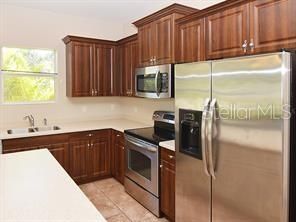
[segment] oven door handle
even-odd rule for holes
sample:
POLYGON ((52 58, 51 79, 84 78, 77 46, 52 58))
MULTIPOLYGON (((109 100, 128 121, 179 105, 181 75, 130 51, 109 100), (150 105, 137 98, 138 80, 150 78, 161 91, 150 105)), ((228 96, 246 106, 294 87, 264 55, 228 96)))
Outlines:
POLYGON ((157 148, 148 146, 149 145, 145 145, 131 140, 127 138, 125 139, 130 143, 131 143, 136 146, 144 149, 150 152, 157 152, 157 148))
POLYGON ((159 97, 160 93, 160 89, 158 87, 158 80, 160 72, 159 69, 156 73, 155 78, 155 91, 157 96, 159 97))

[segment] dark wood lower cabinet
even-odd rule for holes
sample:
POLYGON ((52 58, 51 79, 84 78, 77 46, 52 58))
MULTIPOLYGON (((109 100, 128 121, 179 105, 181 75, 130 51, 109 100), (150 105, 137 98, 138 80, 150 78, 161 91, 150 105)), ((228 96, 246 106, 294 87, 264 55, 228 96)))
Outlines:
POLYGON ((171 221, 175 221, 175 153, 172 151, 168 150, 164 148, 161 148, 161 152, 160 171, 161 169, 160 178, 160 204, 161 212, 171 221))
POLYGON ((69 152, 68 135, 66 134, 61 134, 57 135, 43 136, 14 139, 12 139, 2 140, 3 149, 3 153, 10 153, 24 151, 32 150, 41 149, 47 148, 60 164, 68 173, 69 171, 69 152))
POLYGON ((124 138, 124 134, 120 132, 116 131, 113 131, 113 169, 112 174, 116 180, 117 180, 121 183, 124 184, 125 168, 125 151, 124 138))

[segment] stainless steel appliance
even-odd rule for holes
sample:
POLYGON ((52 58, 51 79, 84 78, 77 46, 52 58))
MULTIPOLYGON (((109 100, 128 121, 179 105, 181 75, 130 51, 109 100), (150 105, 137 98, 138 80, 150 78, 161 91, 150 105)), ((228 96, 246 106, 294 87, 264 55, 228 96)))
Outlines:
POLYGON ((292 222, 296 221, 295 214, 295 169, 295 147, 295 95, 296 86, 293 80, 296 74, 294 53, 282 52, 278 53, 213 61, 176 65, 175 83, 176 143, 176 222, 183 222, 292 222))
POLYGON ((165 111, 156 111, 153 116, 154 122, 154 127, 141 128, 139 129, 125 130, 126 155, 125 188, 126 191, 154 214, 159 216, 159 146, 159 142, 173 139, 175 138, 174 129, 174 113, 165 111))
POLYGON ((174 97, 174 64, 168 64, 166 65, 153 66, 142 68, 137 68, 136 71, 135 82, 136 96, 140 97, 151 98, 169 98, 174 97))

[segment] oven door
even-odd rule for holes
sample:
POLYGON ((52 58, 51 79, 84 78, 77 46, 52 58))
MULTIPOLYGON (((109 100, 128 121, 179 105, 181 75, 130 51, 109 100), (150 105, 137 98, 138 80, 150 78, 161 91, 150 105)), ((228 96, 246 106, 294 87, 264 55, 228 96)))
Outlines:
POLYGON ((159 66, 156 66, 141 68, 136 69, 135 86, 136 92, 136 96, 140 97, 151 98, 168 98, 172 97, 171 88, 171 70, 172 65, 163 65, 159 66))
POLYGON ((159 175, 158 169, 159 163, 158 146, 130 136, 126 135, 125 140, 127 152, 126 153, 126 169, 125 173, 127 177, 144 188, 145 189, 157 197, 159 196, 158 179, 159 175))

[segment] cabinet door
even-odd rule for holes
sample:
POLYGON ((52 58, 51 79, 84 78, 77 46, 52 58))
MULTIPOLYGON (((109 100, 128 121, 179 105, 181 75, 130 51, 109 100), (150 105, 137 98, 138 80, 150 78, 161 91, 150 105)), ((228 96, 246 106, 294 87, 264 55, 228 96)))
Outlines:
POLYGON ((69 172, 69 144, 67 143, 60 143, 58 144, 51 144, 48 148, 51 153, 64 169, 68 172, 69 172))
POLYGON ((149 24, 143 26, 138 29, 138 33, 139 53, 139 66, 147 66, 152 65, 152 60, 154 43, 153 29, 153 23, 149 23, 149 24))
POLYGON ((163 160, 161 160, 161 174, 160 191, 161 189, 160 200, 161 210, 170 220, 174 221, 175 219, 175 172, 174 165, 170 164, 167 162, 163 160))
POLYGON ((188 23, 182 24, 177 27, 177 38, 176 49, 175 53, 176 61, 179 63, 192 62, 201 61, 205 59, 205 50, 204 52, 205 41, 204 34, 205 36, 204 23, 204 19, 199 19, 201 20, 193 21, 188 23))
POLYGON ((165 64, 172 63, 173 61, 174 43, 172 37, 173 39, 173 30, 174 32, 173 25, 173 19, 172 15, 170 15, 162 18, 154 22, 154 28, 155 39, 154 44, 154 55, 156 59, 156 64, 165 64))
POLYGON ((106 137, 104 136, 100 138, 91 139, 91 145, 89 151, 89 164, 88 168, 89 174, 88 172, 89 177, 94 179, 97 178, 109 176, 111 175, 111 156, 110 147, 109 136, 106 137))
POLYGON ((250 40, 254 43, 254 47, 251 51, 255 53, 266 52, 278 51, 283 48, 296 48, 296 18, 295 14, 296 10, 296 0, 259 0, 250 3, 250 40))
POLYGON ((135 85, 135 71, 138 66, 138 42, 135 41, 130 44, 131 52, 131 67, 130 74, 129 78, 131 83, 131 88, 132 96, 135 96, 135 90, 136 92, 135 85))
POLYGON ((72 90, 73 91, 69 93, 74 97, 91 96, 91 92, 93 88, 93 45, 87 43, 73 42, 71 47, 72 55, 67 57, 71 57, 72 61, 71 66, 71 71, 69 70, 67 71, 72 73, 67 78, 67 84, 71 84, 71 86, 66 86, 71 88, 72 90))
POLYGON ((70 174, 73 179, 78 183, 82 183, 88 179, 88 174, 89 150, 89 140, 76 140, 70 142, 70 169, 70 174))
POLYGON ((100 45, 95 45, 95 62, 94 71, 95 69, 94 75, 95 95, 98 96, 108 96, 112 95, 112 81, 113 71, 114 55, 115 57, 114 51, 114 47, 112 46, 100 45))
POLYGON ((124 141, 124 137, 122 133, 118 132, 115 134, 114 143, 114 168, 115 168, 114 172, 114 176, 119 182, 123 184, 124 183, 125 169, 125 152, 124 141))
POLYGON ((124 63, 122 66, 122 82, 123 86, 122 87, 124 96, 134 96, 135 94, 135 70, 137 66, 138 62, 138 46, 137 42, 131 42, 122 46, 122 54, 123 58, 122 61, 124 63))
POLYGON ((249 5, 245 4, 237 7, 225 10, 209 16, 205 18, 206 28, 206 58, 209 59, 222 58, 243 55, 247 52, 242 48, 245 41, 248 41, 249 37, 248 29, 249 5))

